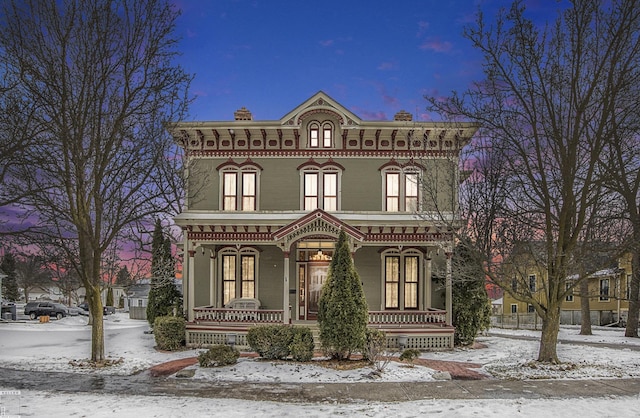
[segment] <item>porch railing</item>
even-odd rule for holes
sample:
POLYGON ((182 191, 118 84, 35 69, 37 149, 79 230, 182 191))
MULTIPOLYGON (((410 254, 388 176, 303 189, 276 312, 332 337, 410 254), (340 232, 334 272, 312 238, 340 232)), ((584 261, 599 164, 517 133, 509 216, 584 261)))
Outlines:
POLYGON ((224 308, 202 307, 198 307, 194 309, 194 320, 197 322, 209 322, 232 323, 283 323, 283 310, 254 310, 240 309, 224 308))
POLYGON ((376 325, 391 326, 408 325, 445 324, 446 322, 446 311, 442 310, 431 309, 426 311, 369 311, 369 325, 376 325))
MULTIPOLYGON (((283 310, 253 310, 226 308, 198 307, 194 309, 194 322, 240 323, 283 323, 283 310)), ((425 311, 369 311, 368 316, 369 324, 376 326, 433 325, 446 323, 446 311, 433 309, 425 311)))

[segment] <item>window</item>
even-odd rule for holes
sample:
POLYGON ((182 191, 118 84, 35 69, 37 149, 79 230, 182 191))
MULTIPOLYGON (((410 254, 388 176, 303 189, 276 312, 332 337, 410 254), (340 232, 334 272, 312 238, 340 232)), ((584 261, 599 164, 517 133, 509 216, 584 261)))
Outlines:
POLYGON ((319 131, 317 126, 313 126, 310 130, 310 147, 318 148, 319 144, 319 131))
POLYGON ((254 250, 248 249, 239 252, 232 250, 225 250, 222 256, 222 297, 223 305, 236 298, 256 298, 256 288, 257 264, 256 262, 257 254, 254 250))
POLYGON ((529 275, 528 279, 529 283, 529 289, 531 292, 535 292, 536 290, 536 275, 529 275))
POLYGON ((609 299, 609 279, 600 279, 600 295, 599 300, 602 301, 608 301, 609 299))
POLYGON ((415 169, 407 170, 397 167, 393 167, 383 171, 384 210, 390 212, 416 212, 419 208, 419 178, 419 174, 415 169))
POLYGON ((328 211, 336 211, 340 209, 340 183, 342 167, 333 163, 329 164, 318 164, 313 162, 300 167, 302 179, 302 189, 301 193, 302 199, 301 206, 303 210, 311 211, 319 208, 328 211))
POLYGON ((511 288, 513 292, 517 292, 518 287, 517 278, 515 277, 513 277, 511 283, 511 288))
POLYGON ((418 309, 419 299, 420 256, 411 254, 384 255, 385 305, 385 309, 418 309))
POLYGON ((309 132, 308 130, 309 139, 308 144, 310 148, 333 148, 333 125, 328 122, 318 123, 320 122, 313 122, 309 124, 309 132), (320 132, 322 132, 322 137, 320 137, 320 132))
POLYGON ((397 309, 399 306, 399 280, 400 282, 399 265, 400 257, 396 256, 390 256, 385 258, 385 308, 390 309, 397 309))
POLYGON ((630 298, 631 291, 631 287, 632 275, 631 274, 627 274, 626 277, 626 300, 629 300, 630 298))
MULTIPOLYGON (((565 300, 568 302, 573 302, 574 300, 573 290, 566 296, 565 300)), ((572 289, 573 283, 566 283, 566 290, 572 289)))
POLYGON ((405 257, 405 266, 404 288, 405 286, 404 304, 405 308, 411 308, 418 309, 418 264, 419 266, 418 257, 414 256, 405 257))
POLYGON ((535 309, 533 305, 529 304, 528 303, 527 309, 527 313, 534 313, 535 311, 535 309))
POLYGON ((323 146, 326 148, 330 148, 332 145, 332 129, 330 125, 325 124, 323 128, 323 146))
POLYGON ((221 201, 221 208, 225 211, 254 211, 258 210, 259 173, 261 168, 252 164, 238 164, 229 162, 217 168, 221 171, 221 188, 222 192, 221 201))
POLYGON ((511 313, 514 314, 518 312, 517 308, 517 304, 511 304, 511 313))

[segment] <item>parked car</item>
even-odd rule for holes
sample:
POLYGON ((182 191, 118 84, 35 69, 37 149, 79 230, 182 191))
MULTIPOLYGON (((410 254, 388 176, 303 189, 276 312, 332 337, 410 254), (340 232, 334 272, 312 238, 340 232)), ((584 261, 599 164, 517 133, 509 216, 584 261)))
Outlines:
POLYGON ((89 314, 88 302, 84 302, 78 305, 78 311, 79 315, 86 316, 90 315, 89 314))
POLYGON ((81 314, 82 309, 76 306, 77 307, 71 307, 71 306, 67 308, 69 316, 77 316, 81 314))
POLYGON ((30 319, 35 319, 41 316, 47 316, 54 317, 60 319, 68 315, 68 308, 63 304, 45 301, 37 301, 35 302, 28 302, 25 306, 24 314, 30 317, 30 319))
MULTIPOLYGON (((88 302, 84 302, 77 306, 81 308, 79 313, 81 314, 79 315, 89 315, 89 309, 88 302)), ((115 307, 111 306, 104 306, 103 309, 103 315, 114 314, 115 312, 115 307)))

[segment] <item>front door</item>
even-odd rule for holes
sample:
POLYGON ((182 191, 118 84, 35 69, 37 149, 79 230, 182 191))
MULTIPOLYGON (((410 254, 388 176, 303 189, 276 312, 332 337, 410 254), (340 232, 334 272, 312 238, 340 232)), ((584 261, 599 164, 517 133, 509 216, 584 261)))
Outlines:
POLYGON ((297 258, 298 290, 299 294, 298 303, 298 318, 301 320, 316 320, 318 313, 318 305, 320 298, 323 285, 327 277, 330 263, 332 258, 334 242, 329 240, 325 241, 304 241, 298 244, 297 258))
POLYGON ((328 273, 329 265, 329 261, 313 261, 308 263, 307 293, 308 297, 306 310, 307 312, 307 320, 316 320, 318 312, 318 305, 321 293, 322 287, 326 279, 328 273))

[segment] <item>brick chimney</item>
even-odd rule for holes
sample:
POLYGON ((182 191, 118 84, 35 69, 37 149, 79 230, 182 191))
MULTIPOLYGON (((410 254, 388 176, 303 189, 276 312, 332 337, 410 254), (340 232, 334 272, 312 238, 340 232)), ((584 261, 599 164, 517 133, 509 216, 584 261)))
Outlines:
POLYGON ((404 110, 400 110, 400 111, 396 113, 394 117, 394 121, 412 121, 412 114, 409 113, 404 110))
POLYGON ((234 113, 234 117, 236 121, 243 120, 252 120, 252 114, 249 110, 244 107, 240 107, 242 108, 240 109, 235 112, 234 113))

